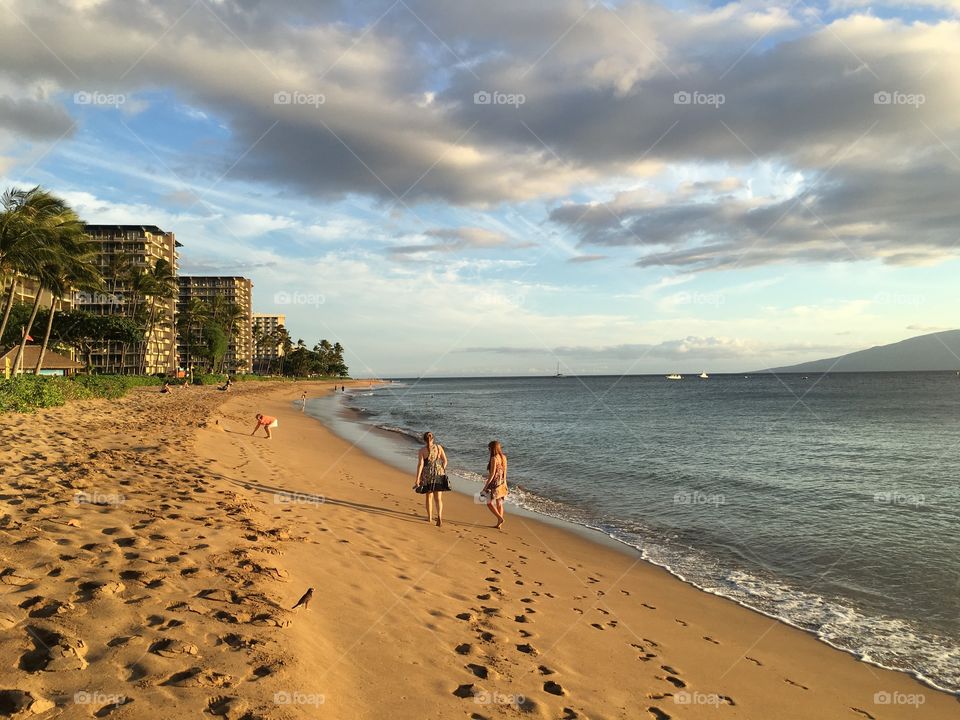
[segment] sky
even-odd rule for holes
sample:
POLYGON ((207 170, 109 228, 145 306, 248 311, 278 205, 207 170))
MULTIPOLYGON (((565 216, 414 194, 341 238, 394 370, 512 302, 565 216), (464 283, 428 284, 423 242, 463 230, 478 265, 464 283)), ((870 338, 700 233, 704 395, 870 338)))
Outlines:
POLYGON ((181 241, 180 273, 243 275, 254 280, 254 311, 285 314, 294 339, 340 341, 354 377, 546 374, 601 374, 745 371, 821 358, 953 327, 960 249, 960 0, 732 2, 447 1, 217 0, 4 0, 0 21, 0 187, 41 185, 65 197, 89 223, 157 224, 181 241))

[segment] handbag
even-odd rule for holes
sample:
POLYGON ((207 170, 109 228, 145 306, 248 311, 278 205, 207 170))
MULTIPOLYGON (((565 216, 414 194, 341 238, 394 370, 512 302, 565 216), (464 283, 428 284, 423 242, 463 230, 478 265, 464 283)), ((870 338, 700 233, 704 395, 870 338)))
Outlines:
POLYGON ((450 482, 448 476, 445 474, 440 477, 442 483, 441 488, 442 491, 450 491, 452 490, 450 482))

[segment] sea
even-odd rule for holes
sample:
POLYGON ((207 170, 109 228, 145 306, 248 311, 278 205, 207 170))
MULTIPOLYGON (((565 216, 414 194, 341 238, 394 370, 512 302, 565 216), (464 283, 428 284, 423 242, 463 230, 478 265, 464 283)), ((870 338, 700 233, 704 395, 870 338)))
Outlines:
POLYGON ((507 511, 533 512, 619 543, 686 582, 815 634, 819 639, 875 665, 908 672, 929 685, 960 693, 960 377, 955 373, 738 374, 668 380, 664 376, 406 379, 310 401, 306 409, 365 450, 413 473, 419 435, 430 429, 447 450, 456 490, 479 491, 490 439, 500 440, 509 458, 511 493, 507 511))

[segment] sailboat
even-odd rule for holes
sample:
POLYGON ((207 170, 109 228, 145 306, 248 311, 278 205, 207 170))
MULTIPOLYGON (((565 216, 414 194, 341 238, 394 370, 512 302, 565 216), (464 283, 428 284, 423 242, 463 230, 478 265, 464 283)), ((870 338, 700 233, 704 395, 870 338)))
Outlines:
POLYGON ((701 379, 708 379, 709 377, 709 375, 705 372, 707 371, 702 371, 699 375, 698 377, 701 379))
POLYGON ((560 371, 560 364, 558 361, 557 366, 555 377, 559 378, 564 376, 563 375, 560 371))

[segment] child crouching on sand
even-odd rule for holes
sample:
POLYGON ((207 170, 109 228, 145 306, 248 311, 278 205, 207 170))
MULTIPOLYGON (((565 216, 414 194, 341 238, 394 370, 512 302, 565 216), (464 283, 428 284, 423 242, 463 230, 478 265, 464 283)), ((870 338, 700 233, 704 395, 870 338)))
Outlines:
POLYGON ((272 436, 270 430, 278 426, 278 422, 277 418, 271 416, 260 414, 256 414, 257 424, 250 436, 254 436, 261 426, 265 429, 266 437, 269 440, 272 436))

